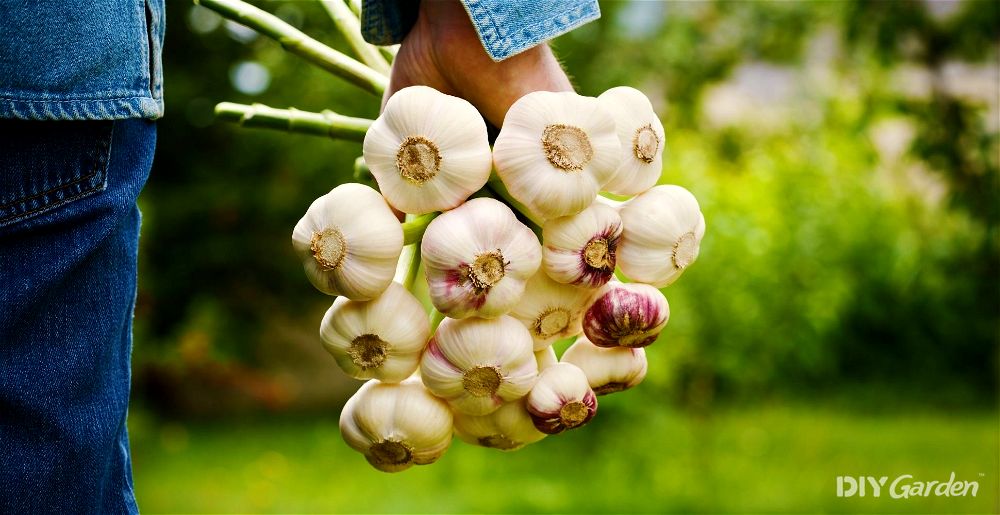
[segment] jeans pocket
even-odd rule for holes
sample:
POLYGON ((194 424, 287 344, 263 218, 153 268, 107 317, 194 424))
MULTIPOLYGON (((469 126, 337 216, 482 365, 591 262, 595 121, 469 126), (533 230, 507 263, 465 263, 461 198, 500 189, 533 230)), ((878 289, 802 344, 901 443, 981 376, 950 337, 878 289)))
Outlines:
POLYGON ((107 185, 107 175, 114 123, 110 120, 84 121, 33 121, 0 119, 0 217, 0 227, 11 225, 48 212, 104 190, 107 185))

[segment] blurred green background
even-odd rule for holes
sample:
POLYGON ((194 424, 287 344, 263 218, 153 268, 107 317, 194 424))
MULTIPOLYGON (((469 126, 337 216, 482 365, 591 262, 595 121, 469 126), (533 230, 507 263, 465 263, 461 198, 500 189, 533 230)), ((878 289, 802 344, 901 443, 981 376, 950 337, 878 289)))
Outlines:
MULTIPOLYGON (((134 395, 130 419, 136 489, 141 510, 155 512, 978 512, 1000 512, 997 403, 1000 327, 1000 140, 1000 3, 991 1, 841 2, 602 2, 603 18, 552 42, 581 94, 594 95, 619 84, 640 88, 649 96, 666 126, 668 151, 662 182, 683 185, 698 197, 708 225, 699 260, 666 294, 671 304, 672 322, 649 352, 649 375, 641 387, 602 399, 600 415, 588 426, 509 455, 456 442, 439 463, 393 475, 378 473, 341 441, 336 427, 340 406, 360 383, 345 378, 319 344, 318 323, 332 300, 311 288, 290 248, 290 230, 312 200, 350 177, 360 144, 215 123, 211 109, 219 100, 376 117, 377 100, 283 52, 279 45, 196 6, 169 1, 165 62, 167 102, 153 174, 140 202, 144 215, 134 357, 134 395), (946 480, 953 470, 958 479, 980 482, 977 497, 916 499, 836 498, 837 475, 914 476, 915 480, 946 480)), ((348 49, 319 5, 308 0, 256 3, 332 46, 348 49)))

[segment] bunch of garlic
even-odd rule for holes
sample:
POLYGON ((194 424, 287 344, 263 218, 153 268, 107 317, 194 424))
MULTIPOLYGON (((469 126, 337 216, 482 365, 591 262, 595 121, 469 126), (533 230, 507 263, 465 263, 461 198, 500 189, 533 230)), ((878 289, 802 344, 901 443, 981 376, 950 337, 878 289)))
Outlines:
POLYGON ((344 439, 377 469, 391 472, 435 461, 448 448, 453 434, 474 445, 510 451, 588 423, 597 414, 597 397, 635 387, 647 372, 646 347, 654 343, 669 321, 669 305, 659 288, 672 284, 697 257, 706 225, 696 199, 681 186, 655 185, 660 176, 665 142, 663 127, 645 96, 633 88, 613 88, 595 99, 571 93, 536 92, 526 95, 512 105, 491 151, 484 120, 470 103, 423 86, 404 88, 392 96, 364 139, 364 158, 382 194, 359 184, 343 184, 314 202, 293 232, 293 242, 311 282, 322 292, 338 296, 321 323, 321 341, 347 376, 368 381, 346 404, 340 418, 344 439), (576 340, 559 359, 552 343, 576 340), (430 316, 414 292, 425 292, 434 309, 430 316), (621 202, 602 196, 603 192, 636 196, 621 202), (404 224, 394 211, 408 214, 404 224), (422 278, 427 289, 413 284, 422 278))

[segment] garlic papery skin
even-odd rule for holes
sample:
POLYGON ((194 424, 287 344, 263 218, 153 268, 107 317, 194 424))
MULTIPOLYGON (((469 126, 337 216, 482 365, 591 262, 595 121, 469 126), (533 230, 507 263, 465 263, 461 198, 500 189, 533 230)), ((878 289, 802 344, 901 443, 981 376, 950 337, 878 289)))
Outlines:
POLYGON ((527 283, 523 296, 510 312, 511 316, 519 320, 530 331, 534 344, 534 350, 541 350, 551 345, 555 341, 582 333, 582 321, 584 313, 594 295, 593 290, 555 282, 543 272, 539 271, 527 283))
POLYGON ((527 280, 537 272, 541 259, 541 249, 535 234, 519 221, 509 207, 492 198, 475 198, 431 221, 423 236, 421 249, 430 299, 437 310, 452 318, 478 317, 491 318, 507 313, 521 297, 527 280))
POLYGON ((527 396, 527 409, 537 430, 547 434, 555 434, 584 425, 591 420, 596 413, 597 407, 596 395, 589 385, 588 379, 581 369, 569 363, 558 363, 541 372, 535 385, 527 396))
POLYGON ((562 354, 561 362, 574 364, 583 371, 596 395, 603 395, 626 390, 640 383, 646 375, 647 369, 647 361, 644 347, 636 348, 618 347, 604 348, 594 345, 584 337, 581 337, 562 354))
POLYGON ((611 281, 597 293, 594 301, 584 315, 583 332, 592 343, 600 347, 644 347, 653 343, 669 320, 669 306, 665 297, 657 288, 646 284, 611 281))
POLYGON ((559 360, 556 355, 554 348, 550 345, 540 350, 536 350, 534 353, 538 367, 538 371, 540 372, 549 367, 559 362, 559 360))
POLYGON ((325 348, 331 353, 340 367, 347 375, 356 379, 375 379, 391 383, 403 381, 418 368, 421 355, 430 336, 430 321, 420 302, 400 284, 393 282, 382 295, 371 301, 354 301, 341 297, 336 299, 324 317, 319 331, 325 348))
POLYGON ((386 472, 398 472, 413 466, 433 463, 445 453, 451 443, 453 428, 453 415, 447 404, 431 394, 417 378, 411 378, 399 383, 391 384, 373 380, 366 382, 346 403, 341 413, 339 425, 341 434, 348 445, 365 456, 370 464, 377 469, 386 472))
POLYGON ((405 213, 420 214, 454 208, 484 186, 489 177, 492 160, 485 121, 476 109, 464 99, 444 94, 425 86, 411 86, 398 91, 387 101, 384 111, 373 123, 366 134, 363 147, 364 159, 389 204, 405 213))
POLYGON ((606 283, 613 277, 617 259, 617 250, 622 232, 622 223, 617 210, 611 207, 596 202, 580 213, 547 221, 543 227, 543 268, 546 274, 556 282, 594 288, 598 287, 606 283))
POLYGON ((647 283, 657 287, 663 287, 671 284, 678 279, 685 269, 697 259, 701 241, 705 233, 705 219, 694 196, 683 187, 672 185, 657 186, 627 202, 619 211, 623 224, 623 234, 618 251, 618 265, 623 273, 632 280, 647 283))
POLYGON ((496 410, 504 403, 519 399, 529 392, 537 375, 537 366, 532 350, 531 338, 526 329, 516 320, 506 315, 495 319, 470 318, 461 320, 445 319, 439 326, 422 357, 420 371, 423 382, 433 394, 446 400, 455 411, 470 415, 484 415, 496 410))
POLYGON ((621 144, 622 159, 614 177, 604 186, 602 190, 622 195, 633 195, 641 193, 654 186, 661 176, 665 139, 663 126, 647 97, 640 91, 630 87, 616 87, 606 91, 598 97, 600 104, 615 117, 618 138, 621 144))
POLYGON ((486 415, 476 416, 454 413, 455 434, 464 441, 473 445, 494 448, 505 451, 511 451, 519 449, 526 445, 537 442, 547 435, 537 430, 527 409, 524 398, 505 404, 495 411, 486 415))
POLYGON ((497 173, 512 196, 540 218, 547 219, 578 213, 591 204, 602 186, 614 176, 621 158, 621 149, 612 115, 605 111, 595 98, 581 96, 571 92, 540 92, 528 93, 515 102, 508 111, 494 146, 493 158, 497 173))
POLYGON ((338 186, 312 203, 306 213, 295 226, 292 236, 293 247, 302 261, 308 279, 319 291, 331 295, 344 296, 354 300, 370 300, 381 294, 392 281, 403 245, 403 231, 400 223, 381 195, 370 187, 355 183, 347 183, 338 186))

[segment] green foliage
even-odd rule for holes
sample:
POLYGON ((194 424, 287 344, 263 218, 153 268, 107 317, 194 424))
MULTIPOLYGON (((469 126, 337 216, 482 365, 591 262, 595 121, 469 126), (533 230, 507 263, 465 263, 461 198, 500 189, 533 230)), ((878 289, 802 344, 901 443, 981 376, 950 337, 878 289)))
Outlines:
POLYGON ((957 416, 897 413, 865 416, 814 408, 721 409, 711 417, 691 417, 669 410, 662 402, 636 407, 626 393, 601 398, 600 415, 587 426, 510 453, 455 443, 437 463, 390 475, 373 470, 361 456, 342 443, 335 421, 315 418, 300 422, 245 422, 237 431, 230 425, 159 423, 133 415, 131 431, 137 500, 145 513, 233 512, 412 513, 758 513, 890 512, 895 513, 989 513, 997 506, 995 414, 967 413, 957 416), (945 481, 953 470, 959 480, 980 481, 977 497, 892 499, 867 497, 836 498, 837 475, 912 475, 915 480, 945 481))

